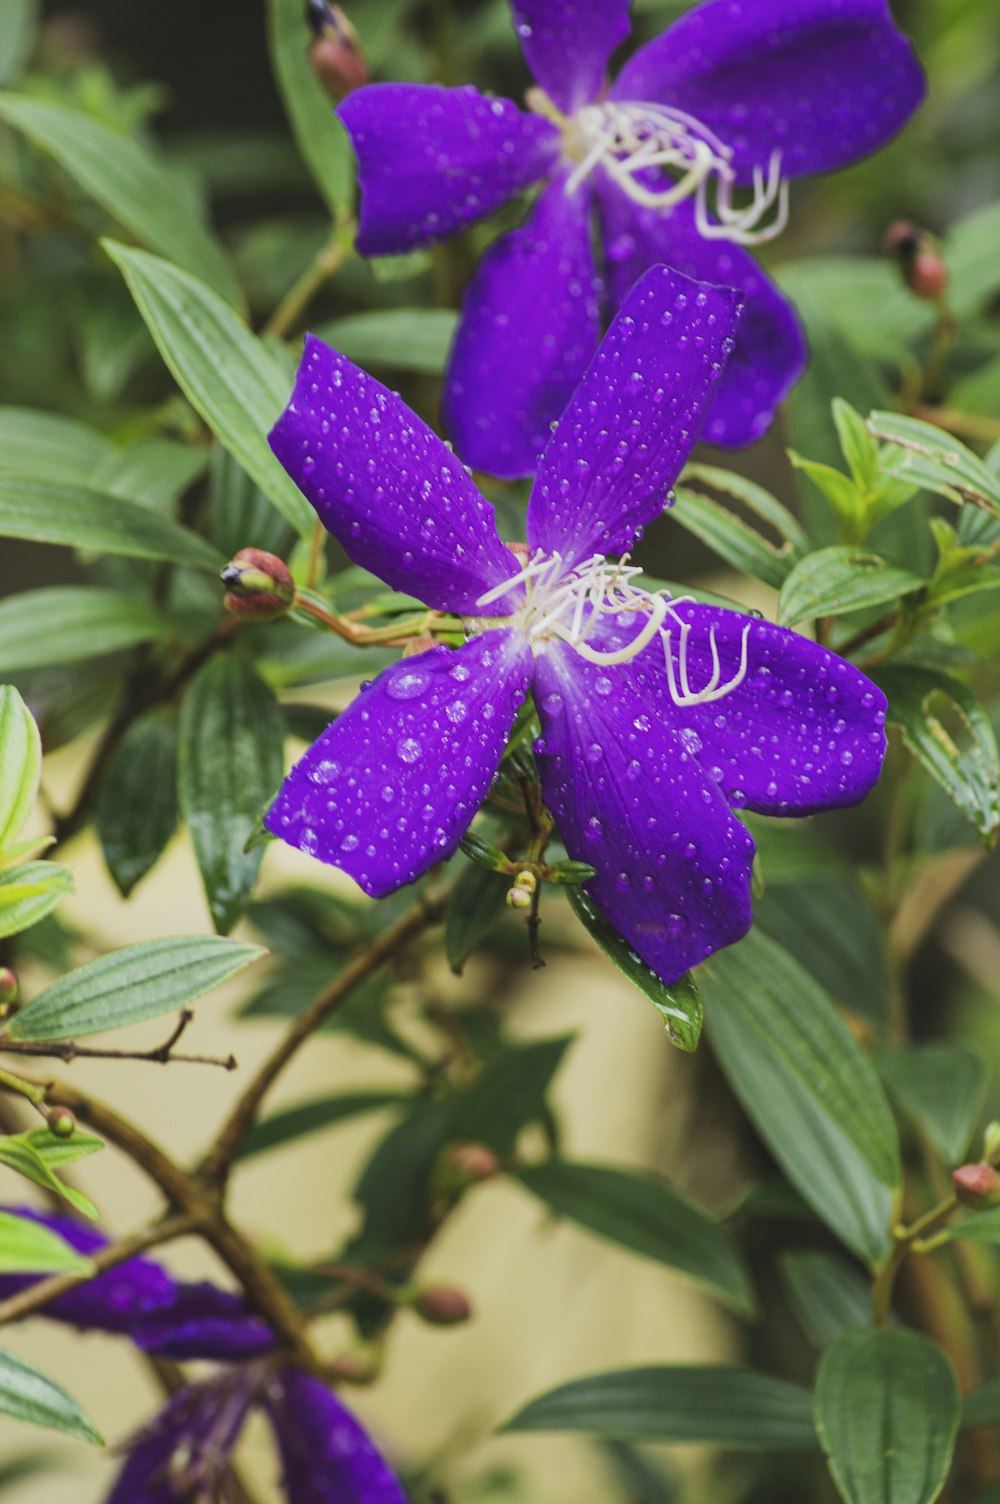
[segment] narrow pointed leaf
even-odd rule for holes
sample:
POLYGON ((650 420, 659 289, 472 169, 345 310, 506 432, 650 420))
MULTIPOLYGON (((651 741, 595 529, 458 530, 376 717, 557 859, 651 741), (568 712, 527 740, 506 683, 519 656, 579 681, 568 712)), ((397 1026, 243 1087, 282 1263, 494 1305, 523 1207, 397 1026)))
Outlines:
POLYGON ((41 771, 41 743, 36 723, 17 689, 8 685, 0 685, 0 805, 0 852, 13 843, 30 815, 37 796, 41 771))
POLYGON ((875 1052, 876 1064, 894 1099, 926 1132, 948 1166, 957 1164, 967 1150, 984 1104, 987 1084, 987 1074, 982 1060, 965 1046, 956 1042, 904 1046, 882 1045, 875 1052))
POLYGON ((354 1117, 389 1106, 400 1107, 408 1098, 400 1092, 374 1090, 321 1097, 299 1103, 274 1114, 255 1125, 245 1141, 239 1157, 249 1158, 354 1117))
POLYGON ((74 880, 71 868, 40 860, 0 871, 0 938, 22 932, 37 923, 55 908, 65 894, 74 891, 74 880))
POLYGON ((816 1346, 823 1347, 846 1329, 867 1325, 871 1318, 871 1285, 859 1269, 840 1257, 817 1251, 804 1251, 785 1255, 781 1260, 780 1267, 790 1302, 807 1334, 816 1346))
POLYGON ((190 530, 139 503, 81 486, 0 473, 0 535, 124 556, 170 561, 181 565, 216 571, 226 562, 220 552, 190 530))
POLYGON ((26 1040, 70 1039, 135 1023, 182 1008, 225 981, 263 954, 261 948, 213 936, 165 938, 126 946, 90 962, 51 984, 15 1015, 8 1027, 10 1038, 26 1040))
POLYGON ((309 36, 300 0, 268 0, 268 35, 273 69, 298 148, 335 219, 343 219, 350 213, 354 191, 354 171, 353 156, 347 135, 310 64, 308 50, 309 36))
POLYGON ((88 1273, 92 1267, 90 1261, 83 1257, 55 1232, 34 1220, 5 1211, 0 1211, 0 1273, 34 1273, 43 1274, 69 1272, 88 1273))
POLYGON ((0 452, 3 470, 75 484, 90 478, 100 463, 115 454, 115 447, 105 435, 73 419, 31 408, 0 406, 0 452))
POLYGON ((882 468, 885 473, 910 481, 960 504, 972 502, 1000 516, 1000 481, 974 453, 955 437, 928 423, 898 413, 875 411, 869 415, 868 428, 875 437, 899 446, 901 452, 882 457, 882 468))
POLYGON ((170 633, 169 623, 152 607, 132 597, 108 589, 83 586, 58 586, 25 591, 0 602, 0 663, 7 672, 78 662, 133 646, 170 633))
POLYGON ((154 708, 132 724, 120 743, 101 785, 95 820, 108 867, 122 895, 127 896, 158 859, 176 829, 179 816, 177 789, 177 726, 172 712, 154 708))
POLYGON ((793 626, 805 620, 830 615, 842 615, 891 603, 898 604, 901 598, 925 587, 926 581, 919 576, 868 550, 845 546, 838 546, 818 550, 796 564, 782 584, 778 614, 779 621, 786 626, 793 626))
POLYGON ((545 1117, 548 1090, 575 1035, 564 1035, 504 1047, 489 1058, 477 1078, 458 1098, 453 1107, 453 1135, 456 1139, 484 1143, 501 1155, 511 1153, 522 1128, 545 1117))
POLYGON ((833 1478, 844 1504, 933 1504, 946 1481, 961 1413, 961 1402, 952 1368, 940 1347, 912 1330, 900 1327, 846 1331, 825 1349, 818 1371, 815 1395, 815 1424, 833 1478))
POLYGON ((366 369, 387 367, 436 375, 443 373, 458 321, 457 313, 447 309, 409 308, 380 310, 347 316, 322 326, 317 332, 327 344, 366 369))
POLYGON ((97 1445, 102 1445, 102 1438, 82 1409, 67 1391, 23 1360, 6 1351, 0 1351, 0 1412, 16 1419, 63 1432, 97 1445))
POLYGON ((100 1213, 93 1202, 81 1192, 61 1181, 45 1157, 35 1146, 30 1132, 16 1135, 0 1135, 0 1163, 47 1191, 63 1198, 82 1215, 96 1221, 100 1213))

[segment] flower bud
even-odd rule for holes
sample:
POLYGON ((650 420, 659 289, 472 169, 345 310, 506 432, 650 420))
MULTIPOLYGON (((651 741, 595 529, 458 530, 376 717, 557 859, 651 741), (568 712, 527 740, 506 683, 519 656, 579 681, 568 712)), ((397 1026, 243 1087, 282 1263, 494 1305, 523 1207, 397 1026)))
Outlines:
POLYGON ((993 1165, 1000 1161, 1000 1121, 992 1120, 984 1129, 982 1158, 984 1162, 993 1165))
POLYGON ((470 1319, 473 1313, 471 1302, 466 1295, 455 1287, 441 1285, 426 1287, 418 1292, 412 1302, 414 1310, 428 1323, 442 1326, 460 1324, 470 1319))
POLYGON ((338 1382, 363 1385, 372 1383, 379 1376, 379 1364, 371 1354, 359 1351, 342 1353, 326 1366, 326 1374, 333 1383, 338 1382))
POLYGON ((307 0, 306 17, 314 37, 309 49, 310 62, 315 76, 328 95, 336 102, 371 80, 368 65, 355 31, 341 8, 324 0, 307 0))
POLYGON ((221 571, 220 580, 227 587, 223 599, 226 609, 241 619, 248 621, 266 621, 276 619, 286 614, 295 598, 295 582, 286 564, 275 556, 255 548, 247 548, 238 552, 230 563, 221 571))
POLYGON ((465 1180, 472 1182, 480 1182, 494 1177, 501 1170, 501 1163, 497 1154, 486 1145, 474 1142, 456 1144, 448 1153, 447 1160, 449 1167, 459 1172, 465 1180))
POLYGON ((5 1009, 17 1000, 18 993, 18 982, 15 974, 9 967, 0 967, 0 1007, 5 1009))
POLYGON ((1000 1205, 1000 1174, 990 1165, 982 1163, 964 1165, 953 1171, 952 1178, 956 1196, 963 1205, 973 1210, 981 1210, 1000 1205))
POLYGON ((71 1138, 76 1129, 76 1120, 71 1110, 64 1106, 55 1106, 48 1114, 47 1122, 50 1132, 58 1138, 71 1138))
POLYGON ((939 301, 946 292, 949 281, 948 268, 940 253, 936 240, 928 232, 909 222, 897 221, 889 227, 884 242, 886 251, 896 259, 906 285, 916 296, 929 301, 939 301))

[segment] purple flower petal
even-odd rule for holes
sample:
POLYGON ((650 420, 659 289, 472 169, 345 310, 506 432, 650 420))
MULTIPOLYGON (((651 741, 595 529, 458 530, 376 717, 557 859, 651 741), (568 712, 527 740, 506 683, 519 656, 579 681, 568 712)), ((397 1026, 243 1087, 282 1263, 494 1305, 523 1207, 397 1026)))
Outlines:
POLYGON ((468 291, 446 378, 444 409, 446 424, 463 459, 476 468, 508 478, 532 474, 551 435, 552 422, 565 407, 593 355, 600 336, 600 289, 591 246, 589 190, 565 194, 566 170, 541 195, 524 226, 501 237, 484 256, 468 291))
POLYGON ((559 157, 561 135, 549 121, 523 112, 509 100, 487 97, 472 87, 448 88, 433 85, 388 83, 363 87, 350 93, 338 109, 358 158, 361 205, 357 249, 365 256, 396 254, 443 239, 468 223, 491 213, 527 186, 545 176, 559 157))
POLYGON ((137 1320, 130 1334, 138 1346, 159 1356, 182 1360, 197 1358, 232 1360, 255 1356, 275 1346, 275 1335, 264 1321, 250 1313, 244 1301, 234 1294, 205 1282, 180 1284, 170 1305, 151 1312, 137 1320))
POLYGON ((614 184, 603 175, 599 183, 599 201, 605 241, 607 290, 613 306, 618 306, 647 267, 663 261, 696 280, 735 288, 746 301, 732 351, 710 405, 702 438, 729 448, 754 442, 769 428, 778 406, 804 371, 808 354, 804 335, 792 306, 746 251, 728 241, 704 239, 698 232, 690 203, 683 203, 667 212, 637 206, 614 184))
MULTIPOLYGON (((499 538, 493 512, 453 453, 397 396, 321 341, 309 335, 290 402, 269 437, 273 451, 353 561, 377 574, 394 588, 413 594, 435 609, 473 614, 478 598, 492 586, 517 572, 516 562, 499 538)), ((501 616, 511 609, 509 603, 495 612, 501 616)))
POLYGON ((380 897, 421 875, 432 863, 450 857, 489 790, 516 714, 531 678, 531 654, 521 636, 494 629, 454 650, 437 647, 385 670, 322 735, 293 768, 265 819, 266 827, 286 842, 349 873, 370 896, 380 897))
POLYGON ((237 1372, 223 1379, 186 1385, 173 1394, 151 1423, 130 1438, 128 1455, 105 1504, 189 1504, 193 1500, 223 1498, 231 1454, 259 1387, 260 1376, 237 1372))
POLYGON ((739 311, 739 296, 729 289, 700 286, 666 266, 653 267, 628 295, 562 417, 543 456, 526 514, 529 547, 558 553, 576 565, 597 554, 619 554, 629 549, 645 525, 666 506, 670 491, 699 434, 706 409, 731 347, 739 311))
MULTIPOLYGON (((45 1306, 45 1315, 83 1328, 115 1333, 130 1333, 136 1321, 150 1311, 170 1305, 175 1298, 177 1286, 165 1270, 152 1260, 135 1257, 86 1281, 45 1306)), ((65 1216, 38 1212, 25 1207, 8 1207, 9 1211, 50 1228, 80 1253, 89 1255, 106 1246, 108 1239, 90 1227, 65 1216)), ((38 1282, 39 1275, 0 1275, 0 1300, 38 1282)))
POLYGON ((268 1396, 268 1409, 280 1447, 288 1504, 408 1504, 402 1488, 361 1424, 323 1383, 299 1370, 284 1368, 268 1396))
POLYGON ((611 93, 616 100, 671 105, 698 119, 734 151, 732 163, 741 182, 750 182, 755 163, 766 168, 773 150, 780 149, 782 174, 790 178, 843 166, 881 147, 899 130, 924 96, 924 76, 907 40, 896 28, 884 0, 705 0, 635 54, 620 72, 611 93))
POLYGON ((560 110, 569 115, 595 99, 603 87, 608 61, 616 47, 628 36, 630 0, 511 0, 513 17, 527 64, 538 83, 560 110))
MULTIPOLYGON (((884 694, 859 670, 830 651, 791 630, 723 609, 685 602, 672 610, 690 629, 686 650, 690 688, 696 692, 708 685, 714 670, 710 636, 713 632, 720 665, 720 685, 732 681, 740 667, 743 636, 747 634, 747 671, 743 682, 715 702, 681 709, 668 698, 662 646, 656 641, 639 659, 645 694, 662 696, 658 716, 681 733, 682 741, 716 783, 730 805, 772 815, 801 814, 858 803, 869 793, 879 776, 886 746, 884 694)), ((676 678, 679 627, 670 628, 676 678)))
POLYGON ((750 886, 753 842, 677 731, 663 721, 655 699, 644 693, 632 670, 620 665, 609 670, 587 664, 569 648, 553 646, 538 659, 535 694, 543 731, 537 751, 544 796, 571 857, 592 864, 599 873, 585 888, 611 924, 667 984, 714 951, 741 938, 751 923, 750 886))

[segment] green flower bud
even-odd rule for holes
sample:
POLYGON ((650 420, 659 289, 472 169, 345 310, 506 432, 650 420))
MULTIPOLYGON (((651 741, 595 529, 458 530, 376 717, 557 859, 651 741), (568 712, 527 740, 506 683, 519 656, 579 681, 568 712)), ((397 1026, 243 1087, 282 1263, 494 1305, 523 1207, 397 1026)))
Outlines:
POLYGON ((248 548, 239 551, 220 573, 220 580, 227 587, 223 599, 226 609, 244 621, 266 621, 276 619, 286 614, 295 600, 295 582, 286 564, 275 556, 260 550, 248 548))
POLYGON ((71 1138, 76 1129, 76 1121, 74 1115, 70 1109, 64 1106, 56 1106, 49 1112, 47 1121, 50 1132, 58 1138, 71 1138))

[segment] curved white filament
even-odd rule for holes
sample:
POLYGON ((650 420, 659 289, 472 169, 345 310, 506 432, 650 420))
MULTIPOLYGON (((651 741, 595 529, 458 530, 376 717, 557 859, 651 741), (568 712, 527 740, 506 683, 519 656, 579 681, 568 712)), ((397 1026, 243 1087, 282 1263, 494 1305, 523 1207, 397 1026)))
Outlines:
POLYGON ((709 630, 709 643, 712 659, 712 670, 708 680, 699 690, 692 690, 688 672, 688 641, 692 623, 680 621, 676 672, 673 661, 671 629, 667 629, 662 635, 669 691, 674 703, 680 708, 708 704, 723 698, 737 688, 746 677, 748 665, 748 640, 752 623, 747 623, 742 632, 740 664, 732 678, 724 683, 720 683, 722 674, 714 623, 709 630))

